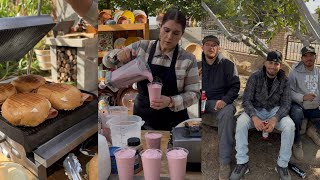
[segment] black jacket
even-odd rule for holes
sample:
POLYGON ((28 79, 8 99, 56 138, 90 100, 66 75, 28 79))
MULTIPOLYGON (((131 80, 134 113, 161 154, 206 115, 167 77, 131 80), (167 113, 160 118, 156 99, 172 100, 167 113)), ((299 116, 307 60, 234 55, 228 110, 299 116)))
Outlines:
POLYGON ((202 54, 202 67, 203 71, 202 76, 202 88, 206 93, 208 100, 223 100, 227 104, 231 104, 238 97, 239 93, 240 86, 240 82, 236 66, 232 61, 223 57, 222 53, 218 54, 217 58, 212 65, 207 64, 205 57, 203 52, 202 54))

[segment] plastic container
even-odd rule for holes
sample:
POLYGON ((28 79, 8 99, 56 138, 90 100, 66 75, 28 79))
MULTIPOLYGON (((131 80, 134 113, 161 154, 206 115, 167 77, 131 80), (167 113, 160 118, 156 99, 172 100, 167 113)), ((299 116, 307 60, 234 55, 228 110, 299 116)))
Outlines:
POLYGON ((7 162, 5 163, 1 163, 0 166, 0 179, 7 180, 37 180, 37 178, 29 171, 21 165, 16 163, 11 162, 7 162))
POLYGON ((112 117, 107 123, 110 127, 111 133, 111 137, 113 146, 123 147, 127 146, 127 140, 132 137, 136 137, 141 138, 141 128, 144 123, 140 116, 132 115, 125 120, 121 119, 118 118, 120 117, 112 117))
POLYGON ((99 179, 104 179, 109 177, 111 172, 111 163, 109 150, 108 143, 105 138, 105 137, 99 134, 98 135, 98 150, 99 154, 98 163, 98 174, 99 179))

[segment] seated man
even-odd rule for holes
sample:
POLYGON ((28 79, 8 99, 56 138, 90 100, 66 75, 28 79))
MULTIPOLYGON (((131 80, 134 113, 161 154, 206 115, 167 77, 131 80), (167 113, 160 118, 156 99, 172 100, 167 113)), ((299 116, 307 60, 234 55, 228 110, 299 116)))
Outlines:
POLYGON ((290 116, 295 123, 296 128, 295 132, 295 136, 293 148, 293 153, 296 158, 300 160, 303 159, 303 155, 302 144, 300 140, 300 133, 302 122, 305 117, 310 119, 313 124, 307 131, 307 135, 314 141, 314 143, 320 146, 320 109, 319 111, 320 99, 319 87, 320 79, 320 69, 315 66, 316 53, 314 47, 310 46, 301 48, 301 61, 293 66, 292 70, 289 75, 289 80, 291 89, 292 97, 292 106, 290 112, 290 116))
MULTIPOLYGON (((203 70, 202 79, 202 90, 206 92, 207 100, 205 113, 213 113, 217 120, 218 124, 219 148, 219 163, 220 161, 219 179, 229 179, 231 171, 230 168, 231 154, 233 150, 234 142, 234 136, 233 136, 236 123, 234 116, 236 110, 232 103, 237 98, 240 87, 240 82, 237 70, 235 64, 229 60, 223 57, 222 53, 220 53, 219 40, 216 36, 208 35, 203 40, 202 66, 203 70)), ((205 120, 202 122, 206 124, 205 120)))
POLYGON ((249 171, 248 166, 249 159, 248 152, 248 130, 254 127, 259 131, 271 133, 275 127, 281 132, 281 145, 276 168, 281 180, 290 180, 291 177, 288 171, 288 165, 291 155, 291 150, 294 138, 294 132, 295 128, 294 123, 288 115, 291 103, 291 95, 289 83, 284 71, 280 70, 282 59, 281 53, 276 51, 270 51, 268 54, 262 70, 257 71, 250 76, 247 82, 243 95, 243 103, 244 111, 238 119, 236 127, 236 133, 235 137, 236 141, 236 154, 237 164, 230 177, 231 180, 239 180, 243 175, 249 171), (263 122, 267 120, 267 124, 263 122))

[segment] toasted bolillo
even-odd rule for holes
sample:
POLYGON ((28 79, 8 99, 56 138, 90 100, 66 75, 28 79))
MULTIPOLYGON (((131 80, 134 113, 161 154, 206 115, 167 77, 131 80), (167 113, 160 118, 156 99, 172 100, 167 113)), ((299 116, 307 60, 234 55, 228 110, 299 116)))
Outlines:
POLYGON ((27 92, 32 92, 36 90, 41 86, 45 84, 46 80, 41 76, 37 75, 23 75, 21 76, 20 76, 16 79, 11 82, 16 88, 18 92, 22 93, 27 92))
POLYGON ((38 125, 43 122, 48 118, 50 111, 51 105, 48 99, 41 95, 34 93, 19 93, 11 96, 3 103, 2 108, 2 116, 7 120, 13 125, 25 126, 29 126, 33 127, 38 125))
POLYGON ((17 93, 16 89, 12 84, 6 83, 0 83, 0 104, 2 104, 8 97, 17 93))
POLYGON ((51 103, 53 108, 57 109, 58 110, 72 110, 82 105, 83 103, 82 94, 79 89, 71 85, 64 84, 60 83, 49 83, 40 87, 37 92, 38 94, 42 95, 47 98, 51 103))

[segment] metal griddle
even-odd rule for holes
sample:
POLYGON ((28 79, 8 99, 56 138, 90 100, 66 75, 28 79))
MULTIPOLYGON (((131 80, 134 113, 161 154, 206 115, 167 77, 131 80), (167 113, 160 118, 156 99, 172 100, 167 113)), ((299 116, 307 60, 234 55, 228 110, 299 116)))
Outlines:
POLYGON ((78 123, 89 116, 97 112, 97 99, 95 95, 94 101, 88 102, 85 101, 83 105, 75 109, 76 110, 66 111, 60 110, 57 117, 45 121, 39 125, 35 127, 14 126, 7 121, 4 117, 0 116, 0 131, 8 137, 23 146, 27 153, 31 152, 39 146, 44 143, 51 139, 72 126, 78 123))

